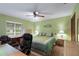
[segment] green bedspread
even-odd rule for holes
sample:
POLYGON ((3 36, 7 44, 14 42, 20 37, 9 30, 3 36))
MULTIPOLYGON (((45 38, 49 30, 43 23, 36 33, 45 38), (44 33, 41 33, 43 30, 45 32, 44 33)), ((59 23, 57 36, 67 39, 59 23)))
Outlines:
POLYGON ((45 37, 47 38, 43 37, 34 37, 33 39, 32 48, 34 48, 42 51, 46 53, 47 53, 52 50, 53 46, 53 45, 56 41, 57 40, 53 37, 45 37))

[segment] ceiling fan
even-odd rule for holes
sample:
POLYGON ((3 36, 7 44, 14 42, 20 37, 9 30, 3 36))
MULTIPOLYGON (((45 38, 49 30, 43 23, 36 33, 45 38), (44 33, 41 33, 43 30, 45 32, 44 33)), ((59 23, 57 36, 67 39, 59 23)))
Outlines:
POLYGON ((43 15, 39 14, 39 12, 35 11, 33 13, 34 17, 46 17, 43 15))
POLYGON ((28 16, 39 17, 45 17, 44 13, 43 15, 42 12, 39 11, 37 7, 39 6, 36 4, 35 3, 34 8, 31 12, 26 12, 26 14, 24 15, 28 16))
POLYGON ((37 11, 32 11, 34 12, 26 12, 25 16, 29 16, 38 17, 45 17, 43 13, 42 15, 41 13, 37 11))

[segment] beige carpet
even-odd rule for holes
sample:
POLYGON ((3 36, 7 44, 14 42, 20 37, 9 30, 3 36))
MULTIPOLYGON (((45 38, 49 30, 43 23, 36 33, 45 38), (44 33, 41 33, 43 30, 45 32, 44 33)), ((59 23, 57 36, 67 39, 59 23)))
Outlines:
POLYGON ((66 41, 65 40, 64 52, 65 56, 79 56, 79 43, 78 42, 66 41))

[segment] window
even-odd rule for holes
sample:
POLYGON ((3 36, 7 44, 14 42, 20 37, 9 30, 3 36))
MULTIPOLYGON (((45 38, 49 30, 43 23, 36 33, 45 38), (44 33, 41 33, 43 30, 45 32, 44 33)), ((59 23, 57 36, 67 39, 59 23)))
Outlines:
POLYGON ((21 36, 25 31, 23 25, 22 24, 17 22, 7 21, 6 24, 6 34, 11 37, 21 36))

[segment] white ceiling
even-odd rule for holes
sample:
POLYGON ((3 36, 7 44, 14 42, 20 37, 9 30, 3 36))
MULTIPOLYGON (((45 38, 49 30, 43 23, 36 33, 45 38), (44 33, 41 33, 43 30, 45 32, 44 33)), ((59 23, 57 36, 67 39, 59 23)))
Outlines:
POLYGON ((74 6, 76 5, 71 3, 69 4, 68 2, 67 4, 63 3, 3 3, 1 4, 0 2, 0 13, 5 14, 11 16, 19 17, 19 18, 23 19, 27 19, 34 22, 39 21, 41 20, 38 18, 34 18, 33 16, 28 16, 24 15, 27 14, 27 13, 35 11, 35 10, 45 15, 45 16, 46 17, 40 19, 46 20, 53 18, 56 18, 66 16, 72 14, 74 6))

